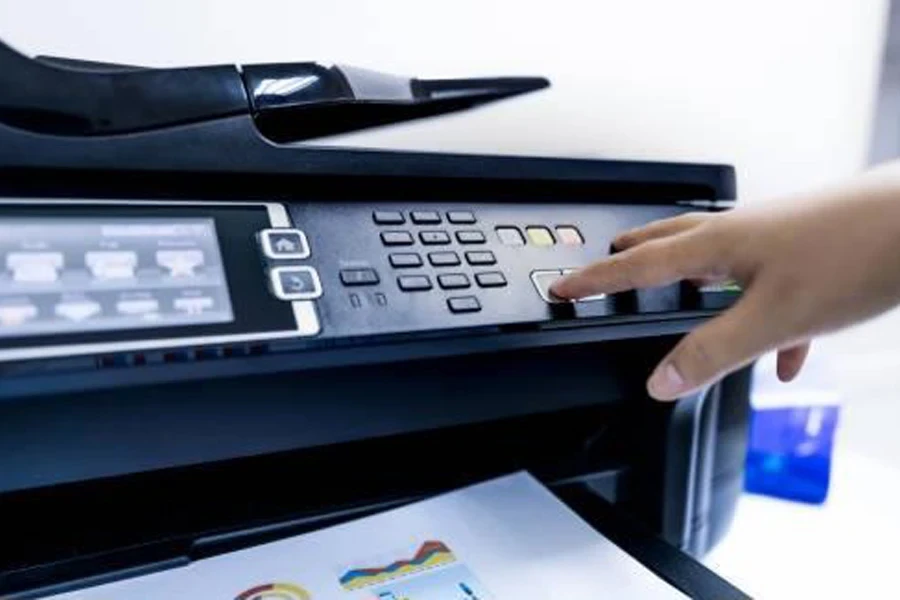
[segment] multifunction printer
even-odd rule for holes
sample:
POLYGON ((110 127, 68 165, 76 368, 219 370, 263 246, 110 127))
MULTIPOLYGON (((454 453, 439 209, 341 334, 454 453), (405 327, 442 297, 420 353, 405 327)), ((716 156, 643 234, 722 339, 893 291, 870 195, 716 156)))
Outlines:
POLYGON ((163 569, 366 515, 504 473, 527 469, 597 530, 692 598, 746 598, 740 590, 702 565, 702 556, 726 534, 742 485, 751 366, 675 403, 656 403, 645 393, 646 376, 680 337, 729 306, 741 292, 730 287, 702 288, 682 283, 564 302, 548 290, 557 277, 611 254, 611 239, 624 229, 687 212, 726 210, 735 196, 735 173, 730 165, 357 149, 304 143, 314 138, 457 111, 541 91, 551 83, 542 77, 448 80, 416 79, 317 63, 254 64, 158 69, 23 54, 0 43, 0 532, 0 598, 34 598, 163 569))

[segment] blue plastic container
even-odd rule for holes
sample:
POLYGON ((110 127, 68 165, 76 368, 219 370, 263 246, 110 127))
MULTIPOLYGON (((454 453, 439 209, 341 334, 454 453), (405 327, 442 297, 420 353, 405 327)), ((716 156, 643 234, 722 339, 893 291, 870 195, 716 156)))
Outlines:
POLYGON ((753 412, 749 445, 745 469, 745 491, 815 504, 823 503, 828 495, 835 430, 837 426, 839 411, 838 406, 815 406, 760 409, 753 412))
POLYGON ((839 395, 827 376, 827 368, 814 364, 801 380, 786 384, 777 381, 773 373, 763 364, 755 374, 750 432, 745 467, 744 487, 747 492, 807 503, 820 504, 827 500, 831 477, 832 460, 840 411, 839 395))

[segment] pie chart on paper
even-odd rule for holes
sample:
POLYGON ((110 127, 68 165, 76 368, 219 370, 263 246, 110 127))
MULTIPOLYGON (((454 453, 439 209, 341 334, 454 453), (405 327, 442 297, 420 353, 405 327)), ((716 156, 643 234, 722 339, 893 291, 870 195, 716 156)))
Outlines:
POLYGON ((257 586, 247 590, 238 595, 234 600, 312 600, 312 596, 307 591, 300 587, 292 584, 284 583, 271 583, 257 586))

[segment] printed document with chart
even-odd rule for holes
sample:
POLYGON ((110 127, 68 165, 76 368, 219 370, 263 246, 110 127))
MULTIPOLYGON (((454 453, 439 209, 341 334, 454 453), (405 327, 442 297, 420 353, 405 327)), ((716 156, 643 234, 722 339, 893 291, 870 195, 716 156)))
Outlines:
POLYGON ((172 600, 180 598, 220 600, 593 600, 610 597, 619 600, 685 599, 680 593, 585 523, 582 519, 527 473, 516 473, 341 525, 196 562, 189 566, 56 596, 51 600, 172 600))

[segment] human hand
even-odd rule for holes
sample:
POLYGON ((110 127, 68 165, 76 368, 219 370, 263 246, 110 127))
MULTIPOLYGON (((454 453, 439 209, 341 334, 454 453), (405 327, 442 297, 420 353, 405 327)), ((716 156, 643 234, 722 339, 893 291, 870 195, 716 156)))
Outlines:
POLYGON ((778 351, 778 376, 785 382, 797 376, 807 355, 810 339, 877 315, 900 302, 900 168, 880 170, 845 187, 775 205, 735 209, 721 213, 693 213, 656 222, 618 236, 612 244, 620 252, 558 280, 550 290, 559 297, 571 299, 690 280, 711 282, 735 280, 745 291, 736 304, 684 337, 654 370, 647 383, 649 395, 660 400, 671 400, 690 394, 771 351, 778 351))

